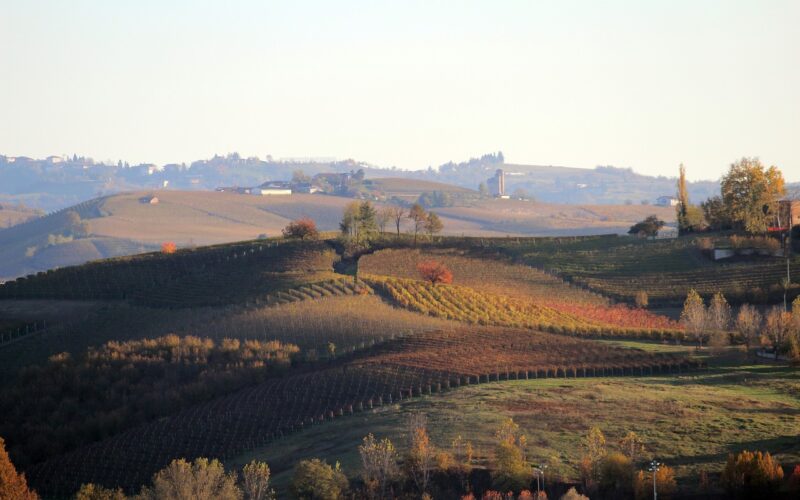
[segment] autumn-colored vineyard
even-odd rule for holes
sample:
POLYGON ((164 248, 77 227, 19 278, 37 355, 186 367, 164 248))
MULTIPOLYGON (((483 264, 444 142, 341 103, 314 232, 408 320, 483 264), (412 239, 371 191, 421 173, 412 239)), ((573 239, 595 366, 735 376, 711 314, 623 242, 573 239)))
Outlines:
POLYGON ((529 328, 556 333, 598 337, 630 337, 660 339, 681 339, 685 335, 674 322, 645 311, 636 311, 625 306, 573 305, 552 301, 549 306, 529 301, 482 292, 465 287, 449 285, 433 285, 420 281, 370 275, 362 277, 365 281, 382 291, 400 306, 428 315, 480 325, 492 325, 529 328))
POLYGON ((640 375, 683 371, 697 367, 696 363, 682 356, 650 353, 524 330, 472 327, 453 331, 427 333, 389 341, 319 370, 293 373, 183 411, 170 417, 148 423, 116 436, 33 466, 26 471, 30 482, 42 493, 55 496, 72 494, 81 483, 92 482, 135 489, 148 480, 154 472, 176 457, 191 459, 200 456, 226 458, 263 445, 290 432, 334 418, 418 395, 433 393, 462 385, 499 380, 532 378, 640 375))

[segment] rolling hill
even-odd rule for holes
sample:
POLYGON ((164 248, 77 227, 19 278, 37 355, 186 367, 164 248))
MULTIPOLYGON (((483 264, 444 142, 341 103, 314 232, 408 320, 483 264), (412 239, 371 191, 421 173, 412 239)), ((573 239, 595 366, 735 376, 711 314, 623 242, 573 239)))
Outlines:
MULTIPOLYGON (((432 434, 437 443, 449 443, 459 432, 475 443, 474 465, 488 471, 493 465, 491 436, 500 416, 513 416, 535 440, 530 452, 536 461, 558 454, 561 482, 574 484, 579 476, 579 440, 597 422, 615 441, 636 428, 659 455, 669 457, 682 484, 693 484, 701 470, 718 471, 727 449, 763 439, 784 461, 797 458, 798 446, 784 434, 796 432, 797 424, 775 425, 798 410, 796 399, 785 394, 787 385, 796 384, 795 372, 774 366, 750 367, 737 345, 722 362, 682 343, 683 327, 654 312, 613 303, 598 286, 588 291, 530 264, 547 255, 586 273, 591 265, 621 271, 637 257, 649 268, 685 254, 684 271, 723 269, 721 264, 702 264, 669 241, 636 241, 620 238, 443 238, 411 248, 406 240, 388 238, 359 260, 357 277, 337 273, 343 249, 332 240, 308 241, 265 239, 121 257, 48 272, 0 285, 0 320, 47 320, 49 327, 0 342, 0 428, 15 462, 42 494, 66 498, 88 481, 133 492, 176 456, 219 458, 236 468, 254 456, 267 459, 276 473, 276 486, 283 497, 291 470, 298 460, 314 456, 343 461, 349 476, 358 476, 356 446, 366 432, 390 436, 402 446, 403 421, 410 412, 423 410, 437 426, 432 434), (417 264, 430 258, 447 264, 455 275, 453 285, 420 282, 417 264), (749 424, 735 432, 716 432, 717 422, 735 423, 744 404, 755 408, 749 424), (685 427, 685 419, 662 420, 672 414, 692 417, 696 425, 685 427)), ((91 225, 92 213, 114 205, 102 202, 80 208, 91 225)))
POLYGON ((0 229, 7 228, 27 221, 33 219, 42 215, 41 211, 28 208, 24 206, 0 202, 0 229))
MULTIPOLYGON (((162 243, 172 241, 181 248, 277 236, 290 221, 304 216, 313 218, 322 231, 337 230, 343 209, 352 199, 338 196, 298 194, 289 196, 262 197, 223 192, 207 192, 161 190, 127 193, 99 198, 0 231, 0 280, 97 259, 127 255, 158 249, 162 243), (74 212, 79 216, 85 235, 78 237, 71 236, 76 217, 69 212, 74 212), (155 204, 142 202, 155 194, 159 201, 155 204)), ((443 234, 481 236, 568 235, 625 232, 633 223, 653 213, 670 222, 674 217, 674 210, 669 208, 628 205, 573 206, 512 200, 487 199, 471 201, 465 206, 445 207, 433 210, 441 215, 444 225, 443 234)), ((469 192, 462 188, 424 181, 401 179, 380 179, 373 186, 411 199, 428 190, 447 190, 454 193, 469 192)))

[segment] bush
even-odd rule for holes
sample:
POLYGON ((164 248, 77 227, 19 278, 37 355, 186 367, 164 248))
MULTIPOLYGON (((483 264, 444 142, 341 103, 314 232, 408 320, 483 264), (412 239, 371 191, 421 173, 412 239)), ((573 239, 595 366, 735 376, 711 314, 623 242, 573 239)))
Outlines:
POLYGON ((560 500, 589 500, 589 497, 578 493, 575 487, 571 487, 565 494, 560 497, 560 500))
POLYGON ((210 461, 205 458, 197 458, 194 462, 190 463, 183 459, 174 460, 166 467, 153 476, 152 486, 143 488, 142 492, 137 498, 141 500, 182 500, 191 498, 197 500, 239 500, 242 494, 236 483, 236 477, 235 473, 226 474, 223 465, 216 459, 210 461))
POLYGON ((100 485, 90 483, 88 484, 83 484, 75 496, 75 500, 124 500, 127 498, 121 489, 108 489, 100 485))
MULTIPOLYGON (((677 487, 674 475, 674 470, 668 466, 662 465, 656 474, 657 486, 657 493, 660 498, 670 498, 675 492, 677 487)), ((639 471, 634 478, 634 495, 637 500, 646 500, 652 498, 653 484, 653 476, 651 472, 639 471)))
POLYGON ((600 491, 610 498, 626 498, 630 496, 632 487, 633 473, 633 465, 630 459, 626 456, 617 452, 612 452, 605 456, 600 465, 600 470, 599 487, 600 491))
POLYGON ((778 462, 773 459, 769 453, 753 452, 745 450, 737 455, 729 454, 726 465, 721 476, 721 484, 733 496, 744 498, 766 498, 777 491, 783 478, 783 470, 778 462))
POLYGON ((338 463, 333 468, 324 461, 315 458, 310 460, 303 460, 297 464, 290 487, 291 495, 302 500, 337 500, 343 498, 349 486, 347 478, 340 468, 338 463))
POLYGON ((292 222, 285 227, 282 231, 283 237, 288 238, 299 239, 303 240, 310 239, 317 239, 319 236, 315 221, 307 217, 303 217, 292 222))
POLYGON ((649 304, 649 300, 647 292, 641 290, 636 292, 635 299, 635 303, 636 307, 641 308, 639 309, 647 308, 649 304))

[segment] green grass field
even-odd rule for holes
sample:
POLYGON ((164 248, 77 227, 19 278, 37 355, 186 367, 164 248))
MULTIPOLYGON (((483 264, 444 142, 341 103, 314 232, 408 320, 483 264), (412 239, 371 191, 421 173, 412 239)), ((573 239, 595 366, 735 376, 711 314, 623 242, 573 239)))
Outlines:
MULTIPOLYGON (((551 474, 573 481, 577 480, 583 437, 594 424, 602 428, 611 449, 629 431, 634 431, 646 441, 647 458, 653 456, 676 469, 678 483, 689 490, 695 486, 699 472, 705 469, 712 477, 720 471, 729 452, 745 449, 771 451, 786 467, 800 462, 800 371, 786 367, 767 364, 736 364, 742 360, 742 353, 734 353, 722 360, 714 361, 707 371, 682 376, 528 380, 484 384, 458 388, 440 395, 428 396, 344 418, 306 430, 227 462, 239 466, 254 458, 266 461, 272 466, 276 486, 281 490, 288 485, 294 463, 304 458, 321 457, 332 463, 339 460, 348 475, 357 476, 359 469, 358 444, 367 433, 390 438, 403 451, 405 444, 405 421, 409 414, 417 412, 427 414, 434 444, 446 448, 458 434, 472 441, 476 448, 476 466, 491 466, 493 432, 505 418, 512 417, 528 436, 530 457, 533 462, 549 461, 551 474)), ((693 347, 631 342, 623 342, 627 346, 662 351, 687 351, 693 347)))

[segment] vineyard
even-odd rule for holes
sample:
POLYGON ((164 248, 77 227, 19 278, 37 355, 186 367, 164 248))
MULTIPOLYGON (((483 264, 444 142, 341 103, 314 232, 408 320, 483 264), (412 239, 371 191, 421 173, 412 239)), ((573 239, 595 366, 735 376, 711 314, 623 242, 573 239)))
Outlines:
POLYGON ((495 258, 482 258, 472 255, 466 250, 433 248, 424 251, 417 249, 386 249, 362 257, 359 262, 359 273, 410 279, 419 279, 417 268, 418 264, 426 260, 434 260, 447 266, 454 274, 454 283, 500 295, 536 300, 551 300, 555 296, 566 302, 603 305, 608 304, 608 300, 601 296, 590 292, 580 287, 571 286, 559 278, 527 265, 515 264, 495 258))
MULTIPOLYGON (((760 258, 741 262, 715 263, 702 255, 696 238, 682 238, 674 240, 645 241, 623 238, 591 238, 579 239, 553 238, 548 240, 510 241, 493 247, 492 251, 564 278, 573 283, 617 300, 632 302, 637 291, 646 291, 652 303, 663 305, 680 305, 690 288, 694 288, 705 296, 721 291, 733 302, 774 302, 783 299, 783 290, 780 284, 786 273, 786 261, 779 258, 760 258)), ((793 269, 799 262, 796 256, 791 264, 793 269)), ((792 297, 800 291, 796 286, 792 292, 792 297)))
MULTIPOLYGON (((111 341, 124 341, 157 337, 169 332, 185 335, 198 335, 218 340, 225 338, 264 340, 278 340, 300 345, 304 357, 312 357, 317 353, 324 353, 328 343, 333 342, 340 353, 361 348, 389 338, 446 327, 448 322, 393 307, 371 294, 362 294, 368 289, 362 284, 354 284, 351 277, 319 283, 319 288, 336 290, 337 295, 320 298, 303 290, 317 284, 291 289, 287 297, 275 294, 266 296, 248 306, 237 306, 170 309, 145 307, 123 302, 113 302, 101 307, 79 309, 81 314, 72 318, 62 312, 67 320, 49 327, 46 333, 20 337, 8 345, 0 344, 0 376, 7 378, 23 367, 44 362, 51 356, 64 352, 79 355, 91 347, 111 341)), ((56 308, 37 300, 39 308, 56 308)))
POLYGON ((173 254, 153 253, 117 259, 109 259, 41 273, 0 285, 0 299, 130 299, 142 305, 173 308, 231 304, 244 301, 253 296, 295 286, 319 278, 320 273, 331 273, 336 254, 325 242, 303 242, 256 241, 208 247, 191 250, 182 250, 173 254))
POLYGON ((684 338, 684 333, 674 321, 645 311, 631 309, 626 306, 596 306, 572 305, 553 301, 554 306, 544 305, 533 301, 479 292, 470 288, 452 285, 433 285, 421 281, 366 275, 362 275, 363 279, 383 292, 400 306, 431 316, 478 325, 489 325, 530 328, 549 332, 591 337, 630 337, 663 340, 679 340, 684 338))
POLYGON ((16 444, 10 449, 18 465, 26 466, 80 445, 107 437, 140 423, 173 413, 178 409, 253 385, 289 368, 299 350, 297 346, 274 341, 223 339, 219 341, 191 336, 167 335, 159 338, 119 342, 109 342, 80 356, 65 354, 52 356, 45 364, 25 367, 13 383, 7 383, 0 395, 0 435, 16 444))
POLYGON ((685 371, 699 366, 694 362, 679 355, 658 355, 636 350, 617 348, 541 333, 503 329, 470 328, 414 336, 385 342, 366 352, 338 361, 327 368, 268 380, 258 386, 183 411, 173 416, 146 424, 98 443, 92 444, 29 468, 26 472, 31 483, 41 492, 52 495, 72 494, 81 483, 92 482, 135 489, 174 457, 230 457, 263 445, 288 433, 335 418, 423 394, 429 394, 459 386, 499 380, 533 378, 637 375, 685 371))

